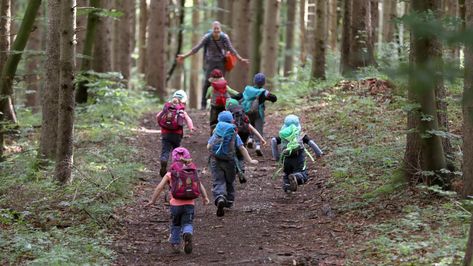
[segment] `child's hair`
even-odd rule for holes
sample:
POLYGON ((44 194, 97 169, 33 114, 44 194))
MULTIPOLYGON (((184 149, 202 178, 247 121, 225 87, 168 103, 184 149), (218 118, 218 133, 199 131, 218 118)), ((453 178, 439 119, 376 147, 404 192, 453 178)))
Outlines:
POLYGON ((254 86, 255 85, 260 88, 264 86, 265 84, 265 75, 262 73, 256 73, 253 79, 254 86))
POLYGON ((186 164, 188 164, 193 161, 192 160, 190 153, 186 148, 182 147, 176 147, 172 152, 172 162, 177 162, 179 161, 186 164))

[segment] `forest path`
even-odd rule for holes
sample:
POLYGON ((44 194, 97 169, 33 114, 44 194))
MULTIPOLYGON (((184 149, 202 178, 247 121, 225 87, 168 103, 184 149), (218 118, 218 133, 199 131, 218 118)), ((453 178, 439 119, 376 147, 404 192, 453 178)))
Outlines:
MULTIPOLYGON (((279 265, 344 265, 345 252, 339 240, 350 238, 344 227, 344 221, 330 210, 330 190, 324 186, 330 174, 323 161, 309 162, 311 180, 306 184, 299 187, 297 192, 287 195, 281 189, 282 179, 280 175, 273 179, 272 175, 276 171, 275 162, 271 160, 269 145, 263 148, 264 157, 257 157, 253 150, 249 150, 252 157, 261 161, 257 166, 247 165, 247 184, 240 184, 236 181, 237 194, 234 207, 226 211, 224 217, 216 217, 216 207, 212 204, 203 207, 201 200, 197 199, 194 223, 193 253, 189 255, 183 253, 173 254, 168 242, 170 218, 168 207, 163 205, 163 196, 161 195, 156 205, 147 209, 143 208, 144 202, 149 198, 160 179, 159 173, 160 136, 154 121, 154 114, 148 114, 143 118, 142 129, 137 134, 142 163, 146 165, 148 172, 142 177, 142 181, 135 188, 135 202, 116 211, 122 225, 117 229, 112 247, 117 252, 116 265, 256 265, 273 263, 279 265)), ((208 153, 205 147, 208 137, 208 116, 204 111, 190 110, 189 114, 197 127, 197 131, 183 139, 182 145, 190 150, 195 161, 200 169, 207 168, 208 153)), ((267 137, 277 134, 283 117, 277 114, 267 114, 265 132, 267 137)), ((212 182, 209 171, 205 170, 202 179, 210 198, 212 182)))

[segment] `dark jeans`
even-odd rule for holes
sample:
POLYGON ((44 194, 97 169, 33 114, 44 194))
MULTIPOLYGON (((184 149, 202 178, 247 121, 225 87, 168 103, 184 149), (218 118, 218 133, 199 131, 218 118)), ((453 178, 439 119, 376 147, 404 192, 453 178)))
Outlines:
POLYGON ((211 133, 212 133, 218 122, 218 114, 226 109, 224 108, 226 107, 211 106, 210 111, 210 115, 209 120, 211 133))
POLYGON ((289 181, 288 177, 290 174, 294 174, 296 176, 298 184, 304 184, 308 179, 308 174, 306 169, 305 168, 305 152, 302 148, 297 154, 297 155, 290 157, 285 157, 284 160, 283 170, 284 172, 283 183, 284 187, 290 186, 289 185, 289 181))
POLYGON ((162 150, 161 152, 160 161, 165 161, 167 162, 172 151, 174 149, 180 146, 182 138, 182 134, 168 133, 164 133, 161 137, 162 150))
MULTIPOLYGON (((250 120, 251 125, 264 137, 263 129, 264 127, 264 118, 263 118, 258 114, 253 116, 248 116, 250 120)), ((252 135, 256 144, 258 145, 260 144, 260 140, 256 138, 252 135)))
POLYGON ((215 69, 219 69, 225 77, 226 70, 224 69, 225 62, 219 59, 218 61, 206 60, 205 63, 204 69, 205 75, 203 83, 202 95, 201 102, 201 106, 202 108, 206 108, 207 104, 207 99, 206 97, 207 91, 210 85, 209 79, 211 72, 215 69))
POLYGON ((214 199, 216 204, 218 198, 223 197, 228 205, 232 204, 235 198, 235 192, 234 183, 236 174, 235 167, 235 160, 228 161, 224 160, 219 160, 212 157, 210 159, 210 168, 213 179, 213 184, 212 191, 214 199))
POLYGON ((193 234, 193 227, 194 209, 194 205, 184 205, 180 206, 171 206, 170 209, 172 222, 171 223, 171 231, 170 244, 179 244, 181 237, 181 233, 188 233, 193 234))

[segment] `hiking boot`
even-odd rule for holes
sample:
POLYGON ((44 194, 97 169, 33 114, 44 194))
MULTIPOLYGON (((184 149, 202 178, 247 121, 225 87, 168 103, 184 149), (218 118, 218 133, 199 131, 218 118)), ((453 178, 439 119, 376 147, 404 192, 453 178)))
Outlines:
POLYGON ((252 149, 253 147, 253 139, 252 138, 248 138, 247 143, 247 148, 252 149))
POLYGON ((185 233, 183 234, 184 246, 184 251, 187 255, 188 254, 192 253, 192 234, 190 233, 185 233))
POLYGON ((263 156, 263 153, 262 153, 260 145, 258 145, 260 144, 256 145, 255 151, 258 157, 259 156, 263 156))
POLYGON ((238 172, 239 183, 240 182, 242 184, 247 182, 247 181, 246 177, 245 177, 243 172, 238 172))
POLYGON ((173 253, 178 254, 181 252, 180 249, 180 245, 178 244, 171 244, 171 248, 173 253))
POLYGON ((161 161, 161 165, 160 172, 159 172, 161 177, 164 177, 167 172, 167 161, 161 161))
POLYGON ((221 197, 217 201, 217 210, 216 214, 219 218, 220 217, 224 216, 224 208, 226 204, 225 203, 225 199, 221 197))
POLYGON ((292 174, 291 173, 288 177, 289 181, 289 190, 294 192, 298 190, 297 189, 298 184, 296 175, 292 174))

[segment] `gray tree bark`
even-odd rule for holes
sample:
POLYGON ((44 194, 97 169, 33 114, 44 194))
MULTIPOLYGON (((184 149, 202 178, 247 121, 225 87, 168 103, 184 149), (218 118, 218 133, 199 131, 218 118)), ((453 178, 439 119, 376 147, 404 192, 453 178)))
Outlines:
POLYGON ((352 0, 343 0, 343 22, 342 33, 341 48, 340 71, 343 75, 347 75, 352 71, 352 67, 350 66, 350 62, 349 58, 351 57, 350 52, 351 54, 350 47, 350 40, 352 39, 351 35, 352 11, 352 0))
MULTIPOLYGON (((243 58, 248 58, 250 54, 250 43, 246 37, 248 34, 248 30, 250 27, 250 12, 251 0, 235 0, 233 9, 235 13, 233 14, 234 24, 232 38, 232 42, 235 48, 243 58)), ((249 81, 248 73, 248 69, 245 64, 237 64, 231 72, 230 74, 229 83, 233 88, 241 92, 245 86, 249 81)))
POLYGON ((262 47, 264 47, 262 59, 261 64, 261 68, 262 72, 266 75, 267 79, 266 86, 270 88, 274 85, 272 79, 276 76, 277 72, 277 67, 276 60, 278 53, 278 48, 279 34, 275 34, 279 32, 279 16, 280 0, 267 0, 265 3, 265 9, 262 47))
POLYGON ((257 0, 253 0, 251 4, 251 33, 252 37, 250 43, 251 41, 251 46, 250 69, 250 76, 252 76, 260 71, 261 59, 261 52, 260 47, 262 43, 262 27, 264 19, 263 1, 257 0))
POLYGON ((329 7, 328 14, 327 18, 329 22, 327 23, 329 28, 328 35, 328 40, 327 42, 330 47, 332 51, 336 51, 337 46, 338 32, 338 17, 337 6, 338 0, 330 0, 329 3, 329 7))
MULTIPOLYGON (((200 108, 200 100, 202 97, 202 84, 199 79, 202 67, 202 56, 191 56, 190 83, 190 94, 189 98, 190 102, 190 108, 200 108)), ((194 8, 192 15, 192 25, 199 25, 200 21, 200 10, 194 8)), ((193 31, 192 36, 191 43, 195 44, 200 40, 201 36, 197 31, 193 31)), ((193 7, 200 7, 201 3, 201 0, 193 0, 193 7)))
POLYGON ((296 0, 287 0, 287 20, 285 40, 286 44, 285 52, 284 67, 284 76, 288 76, 293 70, 294 47, 295 23, 296 23, 295 18, 296 18, 297 2, 296 0))
POLYGON ((306 39, 306 31, 307 33, 306 26, 306 0, 300 0, 299 4, 299 14, 300 20, 299 18, 300 42, 300 54, 299 56, 300 64, 303 68, 304 67, 306 63, 306 43, 305 45, 306 39))
POLYGON ((326 28, 327 30, 326 23, 327 6, 325 0, 318 0, 316 4, 316 23, 315 28, 316 30, 314 36, 315 36, 314 43, 315 43, 314 50, 312 55, 313 59, 312 72, 312 78, 316 79, 320 79, 324 80, 326 78, 325 74, 326 50, 326 28))
POLYGON ((148 12, 148 8, 147 1, 145 0, 140 0, 140 9, 139 24, 138 41, 139 49, 139 53, 138 72, 143 73, 145 73, 146 67, 146 36, 147 30, 148 12))

